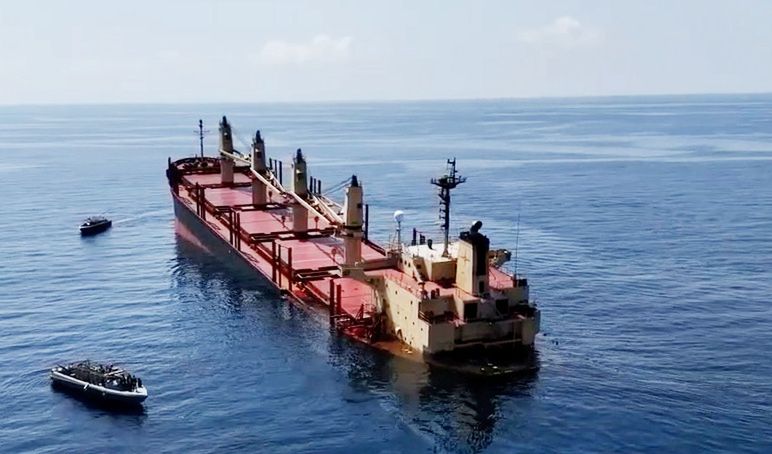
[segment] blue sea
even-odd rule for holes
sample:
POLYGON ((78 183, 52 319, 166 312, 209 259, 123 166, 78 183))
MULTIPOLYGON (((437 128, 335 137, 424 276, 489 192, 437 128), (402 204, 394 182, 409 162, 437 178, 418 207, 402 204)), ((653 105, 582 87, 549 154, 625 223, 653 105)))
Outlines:
POLYGON ((0 106, 0 452, 62 453, 143 452, 397 453, 772 452, 772 95, 313 104, 0 106), (249 271, 226 264, 178 234, 164 173, 167 160, 198 153, 197 121, 205 120, 207 153, 217 150, 217 122, 224 113, 233 122, 238 147, 245 150, 255 129, 261 129, 270 156, 288 163, 293 150, 302 146, 312 173, 328 188, 355 173, 362 181, 371 212, 371 236, 385 243, 394 232, 393 211, 404 210, 406 229, 415 226, 439 241, 438 198, 428 179, 444 172, 446 158, 455 158, 467 182, 454 191, 453 224, 457 231, 480 219, 494 246, 517 251, 517 272, 526 276, 542 313, 542 332, 538 338, 538 373, 501 380, 481 380, 392 357, 330 333, 324 311, 294 307, 249 271), (86 358, 117 363, 140 375, 151 393, 142 412, 111 412, 52 390, 46 370, 57 363, 86 358), (103 213, 115 220, 112 230, 92 238, 80 238, 76 227, 86 216, 103 213))

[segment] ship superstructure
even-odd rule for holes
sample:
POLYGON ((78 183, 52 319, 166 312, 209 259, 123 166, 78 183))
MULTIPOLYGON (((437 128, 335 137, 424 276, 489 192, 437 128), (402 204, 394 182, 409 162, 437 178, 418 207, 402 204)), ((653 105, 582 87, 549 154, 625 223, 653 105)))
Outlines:
POLYGON ((343 205, 322 194, 322 181, 310 176, 305 156, 299 148, 292 157, 287 188, 284 184, 283 162, 268 157, 260 130, 255 135, 248 153, 234 149, 231 125, 224 116, 220 124, 219 157, 192 157, 168 162, 167 175, 174 199, 176 215, 190 231, 221 254, 230 254, 260 273, 277 288, 297 300, 327 308, 331 326, 343 334, 396 353, 433 360, 463 358, 458 364, 494 352, 499 356, 531 349, 540 324, 540 312, 530 300, 527 279, 507 273, 499 267, 511 256, 507 250, 491 250, 488 237, 482 233, 479 221, 450 241, 450 191, 466 180, 457 174, 455 160, 448 162, 448 173, 430 182, 439 187, 444 237, 440 246, 413 230, 412 241, 402 244, 402 213, 394 213, 398 224, 398 240, 384 249, 368 237, 369 210, 364 201, 364 184, 354 175, 346 183, 343 205))

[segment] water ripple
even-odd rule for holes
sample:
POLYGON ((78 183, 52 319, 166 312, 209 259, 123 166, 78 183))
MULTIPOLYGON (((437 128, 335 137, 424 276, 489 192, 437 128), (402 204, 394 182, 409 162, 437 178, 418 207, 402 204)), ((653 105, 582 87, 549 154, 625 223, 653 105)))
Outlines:
POLYGON ((308 105, 0 107, 0 146, 5 152, 0 169, 4 216, 0 216, 0 389, 7 398, 0 429, 3 451, 16 452, 192 451, 349 452, 766 452, 772 449, 772 367, 765 353, 772 348, 768 327, 772 321, 772 178, 772 97, 687 98, 308 105), (408 222, 437 237, 436 193, 426 181, 444 168, 444 158, 455 156, 469 181, 454 194, 454 232, 481 218, 496 247, 518 250, 517 272, 527 276, 544 315, 537 374, 486 383, 385 355, 329 333, 325 314, 289 304, 247 270, 231 267, 175 234, 171 204, 163 174, 166 158, 196 151, 190 130, 200 116, 212 123, 224 112, 244 131, 258 126, 266 132, 271 155, 280 158, 300 143, 309 145, 311 174, 330 182, 342 180, 352 166, 365 184, 375 238, 386 240, 392 232, 391 212, 404 209, 408 222), (55 363, 82 358, 115 361, 139 373, 152 392, 143 413, 111 413, 50 390, 45 370, 55 363), (79 238, 76 227, 83 217, 105 211, 115 220, 112 230, 93 238, 79 238), (55 191, 30 183, 50 184, 54 176, 55 191))

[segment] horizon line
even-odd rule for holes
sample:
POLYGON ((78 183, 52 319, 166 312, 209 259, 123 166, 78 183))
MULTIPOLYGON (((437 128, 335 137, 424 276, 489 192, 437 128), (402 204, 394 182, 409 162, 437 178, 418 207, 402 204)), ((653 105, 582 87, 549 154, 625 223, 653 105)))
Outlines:
POLYGON ((522 96, 480 97, 419 98, 373 99, 340 99, 297 101, 290 100, 258 101, 137 101, 81 102, 43 102, 21 103, 0 103, 0 108, 15 107, 52 107, 75 106, 129 106, 152 105, 265 105, 273 104, 290 105, 319 104, 379 104, 428 102, 523 101, 537 101, 607 99, 641 98, 684 97, 711 96, 765 96, 772 95, 772 91, 740 91, 736 92, 693 92, 659 93, 610 94, 594 95, 544 95, 522 96))

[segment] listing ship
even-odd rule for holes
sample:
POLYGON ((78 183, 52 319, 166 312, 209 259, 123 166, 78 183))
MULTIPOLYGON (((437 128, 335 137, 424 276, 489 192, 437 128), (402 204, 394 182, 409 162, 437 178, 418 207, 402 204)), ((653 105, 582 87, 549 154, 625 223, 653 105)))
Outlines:
POLYGON ((327 309, 331 328, 341 334, 395 354, 482 375, 498 375, 534 368, 534 341, 540 327, 540 311, 530 299, 527 279, 506 272, 500 267, 512 256, 506 249, 492 250, 480 220, 451 241, 450 230, 451 191, 466 180, 457 173, 455 160, 448 160, 447 173, 430 183, 438 187, 443 238, 439 245, 412 229, 412 238, 403 242, 402 212, 395 212, 396 237, 386 248, 369 239, 369 207, 364 203, 363 184, 355 175, 345 181, 345 199, 341 205, 322 193, 322 181, 309 175, 306 158, 298 148, 290 164, 289 187, 284 186, 283 162, 266 156, 265 142, 257 130, 248 153, 235 149, 231 126, 224 116, 219 127, 219 156, 205 156, 201 133, 201 155, 168 162, 167 174, 176 216, 183 227, 216 255, 233 257, 255 271, 282 293, 298 303, 327 309))

